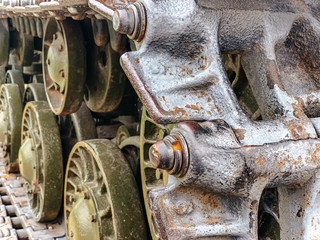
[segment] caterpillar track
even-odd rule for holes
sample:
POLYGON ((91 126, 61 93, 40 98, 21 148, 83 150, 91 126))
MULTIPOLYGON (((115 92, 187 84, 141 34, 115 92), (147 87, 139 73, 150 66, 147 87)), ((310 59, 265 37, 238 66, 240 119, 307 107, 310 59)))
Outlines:
POLYGON ((57 219, 55 223, 37 223, 32 218, 32 212, 28 205, 28 200, 23 185, 23 180, 19 174, 7 174, 5 169, 2 165, 1 174, 1 203, 0 207, 1 211, 1 226, 0 224, 1 239, 7 240, 30 239, 66 239, 65 236, 64 224, 62 223, 62 219, 57 219))
POLYGON ((320 3, 316 0, 240 0, 177 0, 0 0, 0 161, 2 165, 1 185, 0 230, 1 237, 7 239, 139 239, 157 240, 200 239, 311 240, 320 239, 320 140, 320 3))

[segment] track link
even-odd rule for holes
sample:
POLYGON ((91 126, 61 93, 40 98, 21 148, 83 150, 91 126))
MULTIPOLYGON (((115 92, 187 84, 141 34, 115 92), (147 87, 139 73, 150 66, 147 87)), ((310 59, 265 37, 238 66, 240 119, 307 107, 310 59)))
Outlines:
POLYGON ((7 240, 17 240, 32 239, 34 240, 65 239, 65 233, 64 224, 59 217, 55 222, 45 223, 37 223, 32 218, 32 213, 28 203, 26 194, 23 187, 24 179, 18 174, 11 174, 5 173, 4 167, 0 166, 0 216, 0 239, 7 240))

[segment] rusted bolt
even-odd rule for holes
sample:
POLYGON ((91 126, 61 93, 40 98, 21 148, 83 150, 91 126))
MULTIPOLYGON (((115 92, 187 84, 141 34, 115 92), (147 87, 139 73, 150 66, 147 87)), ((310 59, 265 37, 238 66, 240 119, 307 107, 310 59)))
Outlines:
POLYGON ((149 157, 151 162, 154 167, 159 168, 165 170, 171 170, 174 164, 174 153, 172 145, 168 140, 164 139, 164 140, 158 142, 153 145, 152 146, 149 151, 149 157))
POLYGON ((140 41, 144 38, 146 27, 146 16, 144 7, 142 3, 140 2, 134 2, 136 3, 131 4, 125 8, 115 10, 113 17, 113 26, 114 30, 120 33, 127 34, 129 38, 134 39, 132 40, 140 41))
POLYGON ((149 150, 149 158, 152 165, 156 168, 167 170, 169 174, 174 175, 181 177, 185 175, 187 171, 189 164, 189 158, 188 147, 186 142, 182 134, 178 133, 174 133, 174 134, 167 136, 161 141, 158 142, 151 146, 149 150))
POLYGON ((115 11, 113 17, 113 27, 115 31, 129 35, 133 33, 134 29, 134 23, 135 19, 134 18, 134 14, 132 10, 128 9, 119 9, 115 11))

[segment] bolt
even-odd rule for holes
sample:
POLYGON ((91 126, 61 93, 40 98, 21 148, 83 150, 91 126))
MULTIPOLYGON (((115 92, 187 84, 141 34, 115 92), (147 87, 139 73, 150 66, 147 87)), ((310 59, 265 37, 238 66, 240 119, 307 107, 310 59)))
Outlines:
POLYGON ((186 174, 189 164, 189 160, 188 147, 186 142, 183 136, 179 133, 176 133, 165 137, 163 140, 153 144, 149 150, 149 158, 152 165, 156 168, 167 170, 169 174, 174 175, 181 177, 186 174))
POLYGON ((52 37, 53 40, 56 40, 57 39, 57 35, 55 34, 53 34, 52 37))
POLYGON ((72 238, 74 235, 72 231, 70 231, 69 234, 70 237, 72 238))
POLYGON ((65 76, 64 70, 60 70, 60 72, 59 72, 61 77, 64 78, 65 76))
POLYGON ((174 152, 172 144, 168 141, 164 139, 164 140, 158 142, 152 145, 152 146, 149 151, 149 158, 151 162, 154 167, 166 170, 171 170, 174 164, 174 152))
POLYGON ((115 10, 113 17, 113 27, 115 31, 125 34, 127 34, 129 38, 130 38, 137 41, 141 41, 144 37, 145 32, 146 28, 146 16, 144 7, 142 3, 140 2, 135 2, 135 3, 128 5, 126 8, 120 9, 115 10))
POLYGON ((134 13, 127 8, 128 9, 118 9, 114 12, 113 19, 113 27, 115 31, 129 35, 133 33, 134 29, 134 13))

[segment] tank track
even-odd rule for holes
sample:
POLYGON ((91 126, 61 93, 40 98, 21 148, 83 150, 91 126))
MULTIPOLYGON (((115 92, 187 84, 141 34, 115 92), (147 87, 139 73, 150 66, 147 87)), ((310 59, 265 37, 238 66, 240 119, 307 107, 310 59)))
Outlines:
POLYGON ((12 173, 8 174, 3 166, 0 166, 0 194, 1 198, 0 205, 0 238, 4 240, 25 240, 29 239, 38 240, 51 240, 66 239, 65 236, 64 224, 60 216, 54 223, 38 223, 33 220, 31 210, 28 203, 25 190, 23 187, 24 181, 20 175, 12 173))

